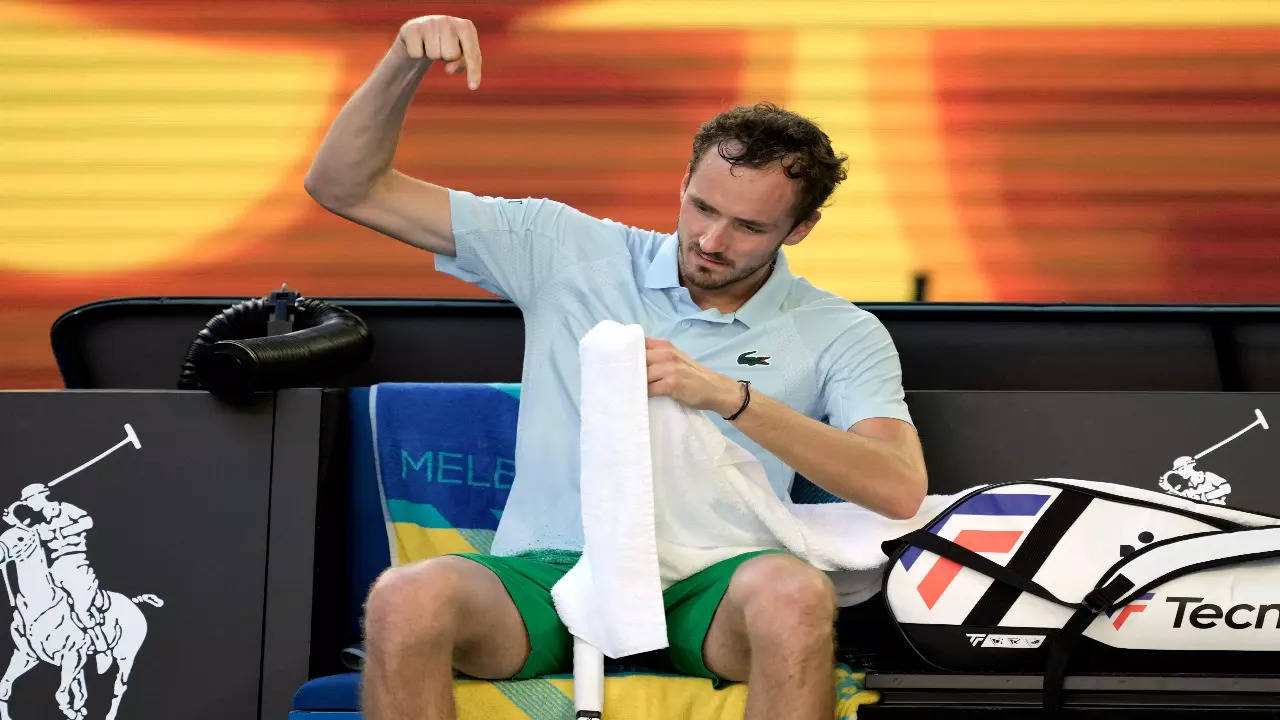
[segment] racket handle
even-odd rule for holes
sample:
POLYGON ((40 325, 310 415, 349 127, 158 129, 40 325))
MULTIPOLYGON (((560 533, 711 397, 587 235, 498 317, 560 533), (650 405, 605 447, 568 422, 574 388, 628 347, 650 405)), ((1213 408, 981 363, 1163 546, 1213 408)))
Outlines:
POLYGON ((604 673, 602 652, 587 642, 575 636, 573 658, 575 718, 588 718, 598 720, 602 717, 604 673))

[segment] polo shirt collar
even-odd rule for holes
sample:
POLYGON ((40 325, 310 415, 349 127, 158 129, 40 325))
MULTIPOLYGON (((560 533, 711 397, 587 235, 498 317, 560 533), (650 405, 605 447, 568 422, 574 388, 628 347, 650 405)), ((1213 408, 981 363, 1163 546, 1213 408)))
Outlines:
POLYGON ((784 252, 780 249, 777 255, 776 263, 765 283, 734 313, 735 317, 749 327, 761 324, 781 314, 781 306, 790 289, 793 276, 789 269, 784 252))
POLYGON ((678 267, 678 238, 676 234, 672 234, 660 245, 657 252, 648 269, 645 279, 645 287, 651 289, 665 289, 679 286, 678 267))
MULTIPOLYGON (((784 252, 780 250, 774 267, 768 279, 732 316, 749 327, 765 322, 779 314, 781 305, 794 277, 790 271, 784 252)), ((644 284, 648 289, 663 289, 680 287, 678 271, 678 237, 673 233, 661 244, 646 273, 644 284)))

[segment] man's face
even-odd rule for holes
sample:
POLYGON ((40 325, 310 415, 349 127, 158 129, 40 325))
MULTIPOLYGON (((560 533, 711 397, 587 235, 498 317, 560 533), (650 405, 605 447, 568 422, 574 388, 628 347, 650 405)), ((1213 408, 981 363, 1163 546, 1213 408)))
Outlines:
POLYGON ((766 275, 780 246, 799 243, 817 221, 817 215, 794 228, 793 208, 798 181, 787 177, 778 162, 760 169, 732 166, 712 147, 704 155, 691 175, 685 175, 677 231, 679 242, 679 271, 682 284, 704 290, 732 290, 734 285, 749 285, 766 275))

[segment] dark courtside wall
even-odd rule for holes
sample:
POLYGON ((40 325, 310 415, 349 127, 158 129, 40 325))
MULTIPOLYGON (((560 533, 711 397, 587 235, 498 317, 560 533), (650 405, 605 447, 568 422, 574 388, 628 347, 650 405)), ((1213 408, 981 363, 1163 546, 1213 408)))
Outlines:
MULTIPOLYGON (((1141 306, 860 303, 882 320, 895 340, 902 361, 904 385, 909 390, 1117 390, 1280 391, 1280 306, 1141 306)), ((362 368, 326 383, 333 387, 360 386, 386 381, 519 381, 523 348, 523 321, 517 308, 503 300, 327 299, 362 316, 374 336, 374 354, 362 368)), ((52 328, 52 347, 68 388, 174 388, 186 348, 207 319, 244 298, 125 298, 89 304, 66 312, 52 328)))

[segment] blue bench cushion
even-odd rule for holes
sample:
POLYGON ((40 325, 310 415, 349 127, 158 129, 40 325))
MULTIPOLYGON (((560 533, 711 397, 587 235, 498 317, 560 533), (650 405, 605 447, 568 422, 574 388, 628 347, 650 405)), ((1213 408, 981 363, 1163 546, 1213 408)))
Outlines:
POLYGON ((324 711, 355 710, 358 706, 360 673, 348 673, 321 677, 310 680, 297 690, 293 699, 293 710, 324 711))

